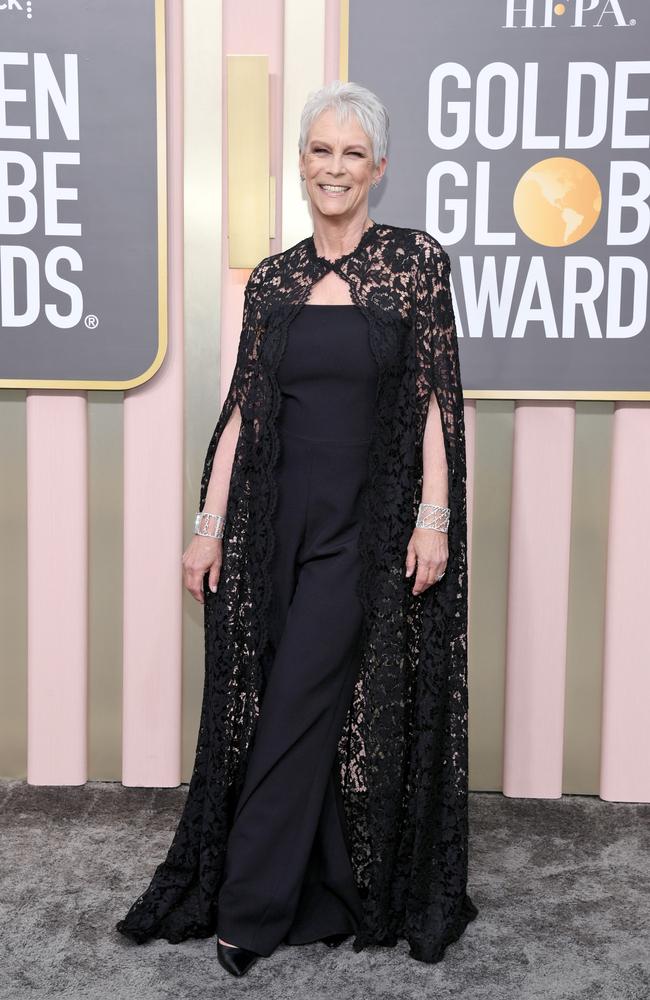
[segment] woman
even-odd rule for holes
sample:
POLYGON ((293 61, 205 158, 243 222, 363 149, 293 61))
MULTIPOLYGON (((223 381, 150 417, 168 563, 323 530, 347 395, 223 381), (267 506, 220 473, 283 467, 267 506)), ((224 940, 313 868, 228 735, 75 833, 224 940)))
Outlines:
POLYGON ((206 673, 196 757, 186 802, 168 855, 117 928, 140 943, 155 936, 174 942, 217 934, 218 961, 237 976, 280 945, 320 940, 333 947, 354 932, 354 950, 408 940, 412 958, 436 963, 479 912, 467 894, 467 626, 465 450, 463 401, 447 254, 425 231, 378 223, 368 217, 368 192, 385 174, 388 115, 376 96, 362 86, 338 81, 310 95, 302 114, 298 162, 313 216, 314 235, 256 265, 245 288, 243 323, 235 371, 206 455, 194 536, 183 557, 184 584, 204 606, 206 673))

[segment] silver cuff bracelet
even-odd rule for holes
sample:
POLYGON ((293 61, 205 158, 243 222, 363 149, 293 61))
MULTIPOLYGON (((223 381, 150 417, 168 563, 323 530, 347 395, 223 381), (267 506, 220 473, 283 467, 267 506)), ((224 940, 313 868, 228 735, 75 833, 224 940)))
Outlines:
POLYGON ((450 508, 432 504, 420 503, 416 523, 416 527, 436 529, 443 532, 447 532, 450 518, 450 508))
POLYGON ((225 515, 215 514, 204 512, 196 513, 194 533, 203 536, 215 538, 222 538, 224 533, 225 515))

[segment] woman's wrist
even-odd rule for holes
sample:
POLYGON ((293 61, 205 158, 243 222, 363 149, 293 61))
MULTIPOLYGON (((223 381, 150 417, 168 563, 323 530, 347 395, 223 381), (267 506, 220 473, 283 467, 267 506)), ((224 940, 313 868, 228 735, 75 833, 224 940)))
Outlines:
POLYGON ((225 522, 225 515, 211 513, 204 510, 196 514, 194 529, 194 534, 218 539, 223 538, 225 522))

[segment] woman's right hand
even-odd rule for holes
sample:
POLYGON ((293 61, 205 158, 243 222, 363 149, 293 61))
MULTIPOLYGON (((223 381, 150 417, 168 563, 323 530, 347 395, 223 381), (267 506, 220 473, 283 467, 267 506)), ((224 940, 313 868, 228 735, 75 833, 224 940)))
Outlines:
POLYGON ((216 591, 222 563, 223 543, 222 539, 212 538, 207 536, 195 534, 182 556, 183 574, 183 584, 199 603, 204 604, 203 585, 203 576, 209 571, 208 585, 212 591, 216 591))

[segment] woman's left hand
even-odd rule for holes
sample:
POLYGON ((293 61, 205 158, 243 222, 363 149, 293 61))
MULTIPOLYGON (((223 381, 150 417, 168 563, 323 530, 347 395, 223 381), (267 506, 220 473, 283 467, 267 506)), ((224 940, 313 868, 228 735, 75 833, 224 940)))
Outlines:
POLYGON ((446 569, 448 557, 448 537, 446 532, 431 528, 415 528, 407 547, 406 570, 406 577, 411 576, 417 565, 417 571, 412 593, 418 595, 436 582, 446 569))

